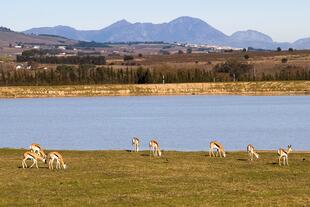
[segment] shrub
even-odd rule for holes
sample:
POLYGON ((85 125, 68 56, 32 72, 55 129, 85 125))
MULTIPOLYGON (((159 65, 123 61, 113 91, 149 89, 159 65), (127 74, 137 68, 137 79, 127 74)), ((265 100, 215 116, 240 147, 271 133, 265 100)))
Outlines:
POLYGON ((288 61, 288 59, 286 58, 282 58, 281 62, 283 63, 287 63, 288 61))
POLYGON ((134 60, 134 57, 131 55, 125 55, 123 59, 125 61, 129 61, 134 60))
POLYGON ((230 75, 230 77, 234 77, 234 79, 236 78, 237 80, 241 78, 242 76, 247 74, 253 69, 253 65, 245 63, 243 63, 237 60, 233 59, 229 60, 223 64, 218 64, 211 70, 216 73, 226 73, 230 75))

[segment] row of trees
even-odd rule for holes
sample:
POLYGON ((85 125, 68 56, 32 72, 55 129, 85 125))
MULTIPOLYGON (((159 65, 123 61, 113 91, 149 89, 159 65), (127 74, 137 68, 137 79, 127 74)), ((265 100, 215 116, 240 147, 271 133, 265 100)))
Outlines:
POLYGON ((17 55, 16 60, 18 62, 35 62, 43 64, 73 64, 77 65, 86 64, 101 65, 105 65, 106 63, 106 59, 104 56, 96 55, 91 55, 93 56, 88 55, 68 56, 56 56, 62 51, 56 50, 37 50, 33 49, 35 50, 30 50, 24 51, 21 55, 17 55))
POLYGON ((197 69, 181 69, 170 71, 160 71, 143 67, 135 68, 130 68, 114 69, 111 67, 100 67, 93 65, 81 65, 79 66, 61 65, 56 68, 52 69, 17 70, 0 67, 0 85, 55 85, 78 84, 131 84, 160 83, 164 81, 167 83, 203 82, 213 82, 242 81, 249 81, 292 80, 310 80, 310 70, 284 70, 271 74, 262 74, 256 77, 253 71, 253 66, 244 63, 234 62, 228 62, 215 66, 213 70, 197 69))
POLYGON ((18 56, 17 57, 17 62, 35 62, 43 64, 76 64, 74 65, 85 64, 104 65, 106 64, 106 60, 104 56, 67 56, 63 57, 51 56, 41 56, 29 57, 20 55, 18 56))

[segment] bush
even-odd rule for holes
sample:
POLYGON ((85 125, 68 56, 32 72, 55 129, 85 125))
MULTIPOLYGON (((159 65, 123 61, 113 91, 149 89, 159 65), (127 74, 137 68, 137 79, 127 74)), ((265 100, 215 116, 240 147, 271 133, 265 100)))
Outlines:
POLYGON ((244 55, 244 58, 247 60, 250 58, 248 54, 244 55))
POLYGON ((125 55, 123 59, 125 61, 129 61, 134 60, 134 57, 131 55, 125 55))
POLYGON ((253 65, 245 63, 243 63, 237 60, 233 59, 231 60, 229 60, 223 64, 218 64, 211 70, 216 73, 226 73, 230 75, 230 77, 233 77, 237 79, 237 80, 241 78, 243 76, 247 74, 253 69, 253 65))
POLYGON ((282 58, 281 62, 283 63, 287 63, 288 61, 288 59, 286 58, 282 58))

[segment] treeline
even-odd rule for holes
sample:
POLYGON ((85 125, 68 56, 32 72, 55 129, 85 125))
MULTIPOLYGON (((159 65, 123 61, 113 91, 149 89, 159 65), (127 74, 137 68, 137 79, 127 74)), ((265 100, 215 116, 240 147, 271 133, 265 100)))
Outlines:
POLYGON ((106 43, 101 43, 93 41, 89 42, 83 41, 79 41, 78 43, 74 45, 75 47, 82 48, 99 48, 97 47, 104 48, 108 48, 112 46, 110 46, 106 43))
POLYGON ((21 69, 17 70, 0 67, 0 86, 11 85, 54 85, 87 84, 135 84, 158 83, 180 83, 203 82, 217 82, 240 81, 272 81, 277 80, 281 81, 286 80, 310 80, 310 71, 305 70, 289 71, 284 70, 273 74, 263 74, 257 77, 253 72, 253 66, 242 63, 226 63, 215 66, 213 70, 195 69, 180 69, 172 71, 160 71, 143 67, 135 68, 127 68, 115 69, 111 67, 104 66, 100 67, 93 65, 81 65, 79 66, 61 65, 53 69, 32 69, 34 70, 21 69))
POLYGON ((193 71, 178 71, 177 73, 169 72, 159 72, 142 67, 134 69, 130 68, 114 69, 111 67, 97 67, 93 65, 83 65, 77 66, 61 65, 54 69, 49 69, 45 70, 43 69, 29 70, 25 69, 13 70, 0 68, 0 85, 50 85, 85 84, 134 84, 157 83, 163 83, 163 77, 166 83, 189 82, 202 82, 211 81, 212 72, 202 71, 197 70, 193 71))
POLYGON ((103 65, 107 64, 106 63, 106 60, 104 56, 90 56, 84 55, 86 56, 66 56, 62 57, 52 56, 37 56, 31 57, 21 56, 17 56, 16 60, 18 61, 16 62, 34 62, 44 64, 72 64, 77 65, 84 64, 103 65))
POLYGON ((103 56, 98 55, 92 56, 88 55, 74 56, 56 56, 56 55, 58 51, 56 50, 26 50, 28 51, 24 51, 21 55, 17 55, 16 60, 18 62, 35 62, 43 64, 72 64, 77 65, 86 64, 101 65, 105 65, 106 63, 106 58, 103 56))

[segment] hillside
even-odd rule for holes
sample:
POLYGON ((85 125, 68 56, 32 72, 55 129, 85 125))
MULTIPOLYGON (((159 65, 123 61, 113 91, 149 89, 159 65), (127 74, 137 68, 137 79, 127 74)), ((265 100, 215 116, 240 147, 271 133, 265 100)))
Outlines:
POLYGON ((18 43, 32 44, 47 45, 70 45, 75 43, 75 41, 70 40, 66 38, 54 36, 47 36, 31 35, 27 35, 23 33, 20 33, 16 32, 6 29, 7 30, 4 29, 0 30, 0 47, 8 46, 10 44, 15 45, 18 43))

